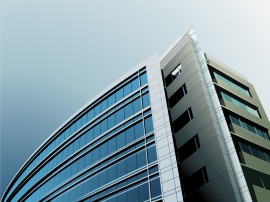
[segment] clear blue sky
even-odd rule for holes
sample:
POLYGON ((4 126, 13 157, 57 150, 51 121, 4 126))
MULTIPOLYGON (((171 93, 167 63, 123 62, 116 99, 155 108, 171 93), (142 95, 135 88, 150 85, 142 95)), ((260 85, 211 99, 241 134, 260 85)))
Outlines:
POLYGON ((48 136, 71 115, 100 91, 137 64, 157 52, 161 55, 180 35, 184 35, 192 26, 196 29, 203 51, 208 53, 242 74, 254 85, 269 117, 270 115, 270 95, 269 91, 270 83, 270 62, 269 57, 270 37, 270 2, 266 0, 218 0, 206 0, 202 1, 194 0, 138 0, 134 1, 118 0, 111 1, 99 0, 48 0, 44 1, 30 0, 1 0, 1 11, 1 195, 15 174, 25 161, 48 136))

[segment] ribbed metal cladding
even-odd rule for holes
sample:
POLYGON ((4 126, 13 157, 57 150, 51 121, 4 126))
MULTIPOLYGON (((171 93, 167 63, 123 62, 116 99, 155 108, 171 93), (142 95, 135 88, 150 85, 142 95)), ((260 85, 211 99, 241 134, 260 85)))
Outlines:
POLYGON ((225 117, 223 112, 213 83, 211 77, 206 61, 205 56, 201 49, 197 36, 194 29, 191 29, 188 33, 188 34, 191 38, 194 46, 200 67, 203 73, 204 80, 206 84, 207 88, 215 113, 218 124, 222 134, 223 139, 228 155, 233 171, 237 184, 241 197, 244 202, 252 202, 251 196, 249 192, 247 184, 237 155, 228 126, 226 122, 225 117))
POLYGON ((166 100, 159 59, 157 56, 154 56, 151 62, 147 67, 149 91, 150 97, 155 137, 160 175, 161 186, 163 198, 163 200, 171 202, 173 201, 177 202, 183 201, 183 199, 180 181, 177 164, 172 134, 168 112, 166 100))

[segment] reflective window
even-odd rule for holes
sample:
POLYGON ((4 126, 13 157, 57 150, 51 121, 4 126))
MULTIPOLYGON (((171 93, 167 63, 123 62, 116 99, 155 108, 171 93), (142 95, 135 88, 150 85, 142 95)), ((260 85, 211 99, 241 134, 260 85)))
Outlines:
POLYGON ((244 129, 249 131, 267 140, 270 140, 269 137, 269 136, 266 131, 266 129, 260 129, 260 126, 258 126, 252 123, 247 123, 247 121, 246 121, 242 118, 238 118, 235 116, 229 115, 229 116, 231 123, 232 123, 238 126, 243 128, 244 129))
POLYGON ((257 109, 254 109, 250 107, 238 100, 230 96, 225 93, 221 92, 221 94, 222 98, 230 102, 246 111, 258 117, 260 117, 259 113, 257 109))
POLYGON ((240 84, 238 84, 234 81, 231 79, 230 80, 226 78, 225 77, 224 75, 223 77, 221 73, 214 72, 214 74, 215 78, 216 78, 222 81, 231 86, 242 93, 250 97, 251 97, 250 93, 247 87, 245 88, 241 87, 240 84))
POLYGON ((148 163, 151 163, 157 160, 156 148, 157 147, 153 146, 147 149, 148 160, 148 163))
POLYGON ((157 178, 155 179, 150 182, 151 196, 153 198, 158 196, 161 195, 160 180, 161 179, 157 178))
POLYGON ((140 79, 141 85, 142 86, 146 84, 147 84, 147 77, 146 73, 142 73, 144 74, 140 75, 140 79))
POLYGON ((145 108, 150 105, 150 102, 149 93, 147 93, 143 95, 143 107, 145 108))
POLYGON ((152 116, 149 116, 149 117, 145 119, 145 133, 147 134, 153 131, 153 127, 152 116))

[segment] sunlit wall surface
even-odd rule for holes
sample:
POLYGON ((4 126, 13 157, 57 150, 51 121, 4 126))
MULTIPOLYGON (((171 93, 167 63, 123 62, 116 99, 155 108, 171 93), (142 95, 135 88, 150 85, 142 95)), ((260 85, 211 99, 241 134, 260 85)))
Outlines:
POLYGON ((37 201, 41 200, 52 201, 71 201, 75 200, 92 201, 143 201, 150 200, 154 201, 162 199, 159 172, 156 149, 155 136, 153 130, 152 116, 148 85, 147 72, 146 66, 141 66, 108 90, 102 95, 77 114, 66 124, 46 141, 32 156, 17 174, 8 188, 3 198, 3 201, 37 201))

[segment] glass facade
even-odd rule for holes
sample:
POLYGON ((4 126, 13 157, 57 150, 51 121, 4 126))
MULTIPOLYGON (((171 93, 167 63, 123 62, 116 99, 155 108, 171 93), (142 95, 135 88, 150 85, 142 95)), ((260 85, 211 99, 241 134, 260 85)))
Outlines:
POLYGON ((161 192, 155 140, 153 130, 153 125, 147 79, 146 67, 144 67, 116 86, 102 96, 87 107, 74 118, 49 140, 32 158, 24 168, 7 194, 6 201, 37 201, 41 200, 52 201, 68 201, 72 200, 95 201, 125 201, 129 200, 142 201, 161 198, 161 192))

